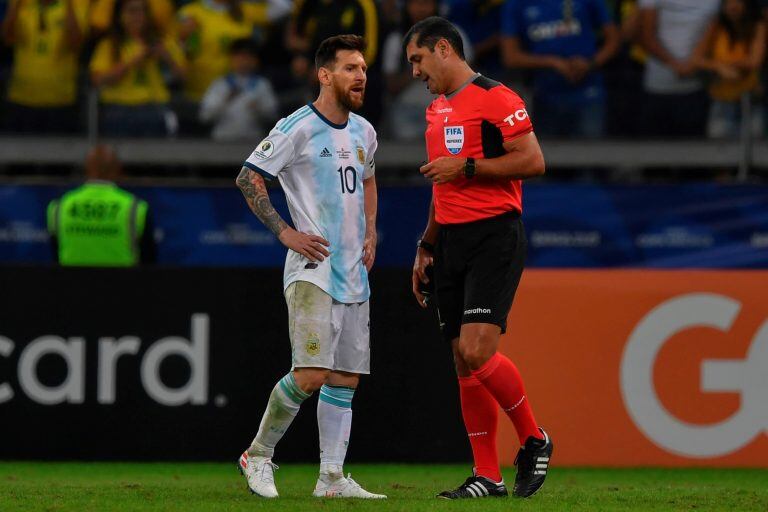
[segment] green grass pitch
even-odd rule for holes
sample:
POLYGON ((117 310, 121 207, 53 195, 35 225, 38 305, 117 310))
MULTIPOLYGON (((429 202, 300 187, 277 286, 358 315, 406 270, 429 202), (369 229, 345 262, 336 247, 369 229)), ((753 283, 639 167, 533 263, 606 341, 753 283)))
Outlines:
MULTIPOLYGON (((316 477, 316 465, 285 464, 275 474, 281 497, 276 500, 266 500, 250 495, 234 464, 194 463, 62 463, 0 462, 0 512, 18 511, 233 511, 484 511, 592 511, 607 510, 630 511, 703 511, 707 510, 768 511, 768 470, 672 469, 578 469, 552 468, 544 488, 531 499, 484 499, 449 502, 434 498, 435 492, 459 484, 467 475, 468 467, 456 465, 379 465, 349 464, 347 468, 356 480, 371 491, 389 494, 387 502, 316 499, 311 497, 316 477)), ((504 472, 509 483, 515 478, 513 468, 504 472)))

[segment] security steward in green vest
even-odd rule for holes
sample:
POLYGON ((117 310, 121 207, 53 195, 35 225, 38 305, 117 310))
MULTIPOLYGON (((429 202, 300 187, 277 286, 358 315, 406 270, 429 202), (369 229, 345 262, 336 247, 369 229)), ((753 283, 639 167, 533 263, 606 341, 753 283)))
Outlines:
POLYGON ((117 186, 114 181, 120 177, 121 166, 113 149, 107 146, 100 145, 93 148, 86 159, 86 173, 88 180, 85 184, 65 194, 60 199, 50 202, 47 211, 47 223, 57 261, 63 266, 115 267, 126 267, 155 262, 156 247, 147 203, 117 186))

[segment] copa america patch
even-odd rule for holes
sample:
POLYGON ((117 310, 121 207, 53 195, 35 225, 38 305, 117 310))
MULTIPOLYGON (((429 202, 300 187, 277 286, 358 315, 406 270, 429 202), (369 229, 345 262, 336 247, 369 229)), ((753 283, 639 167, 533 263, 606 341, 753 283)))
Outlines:
POLYGON ((446 126, 444 129, 444 137, 445 145, 449 152, 454 155, 460 153, 463 147, 464 139, 464 126, 446 126))
POLYGON ((274 150, 274 144, 270 139, 265 139, 259 144, 254 152, 255 156, 261 159, 267 159, 273 154, 274 150))

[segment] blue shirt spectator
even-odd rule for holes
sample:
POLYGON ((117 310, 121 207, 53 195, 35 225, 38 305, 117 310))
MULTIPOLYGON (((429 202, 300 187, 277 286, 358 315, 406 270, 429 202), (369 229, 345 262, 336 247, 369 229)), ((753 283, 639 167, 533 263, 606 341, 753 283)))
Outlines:
POLYGON ((490 76, 498 76, 501 71, 501 61, 499 49, 499 38, 501 26, 501 16, 504 0, 446 0, 441 4, 441 9, 450 21, 461 28, 467 36, 472 45, 474 53, 473 67, 481 72, 490 76))
POLYGON ((508 0, 502 11, 501 31, 504 38, 503 50, 505 62, 509 67, 534 68, 534 119, 539 133, 562 136, 575 135, 598 137, 603 133, 604 91, 601 75, 597 70, 617 52, 620 43, 618 31, 612 21, 603 0, 508 0), (605 33, 602 47, 598 47, 598 36, 601 30, 605 33))

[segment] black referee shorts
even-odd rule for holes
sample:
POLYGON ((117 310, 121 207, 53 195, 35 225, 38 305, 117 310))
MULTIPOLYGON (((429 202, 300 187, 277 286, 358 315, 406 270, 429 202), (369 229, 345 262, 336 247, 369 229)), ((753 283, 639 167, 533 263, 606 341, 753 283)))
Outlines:
POLYGON ((505 332, 507 318, 524 267, 527 245, 524 227, 518 212, 512 211, 495 217, 467 223, 442 225, 435 249, 434 264, 435 293, 442 332, 445 340, 450 341, 459 337, 461 326, 466 323, 487 323, 497 325, 505 332))

